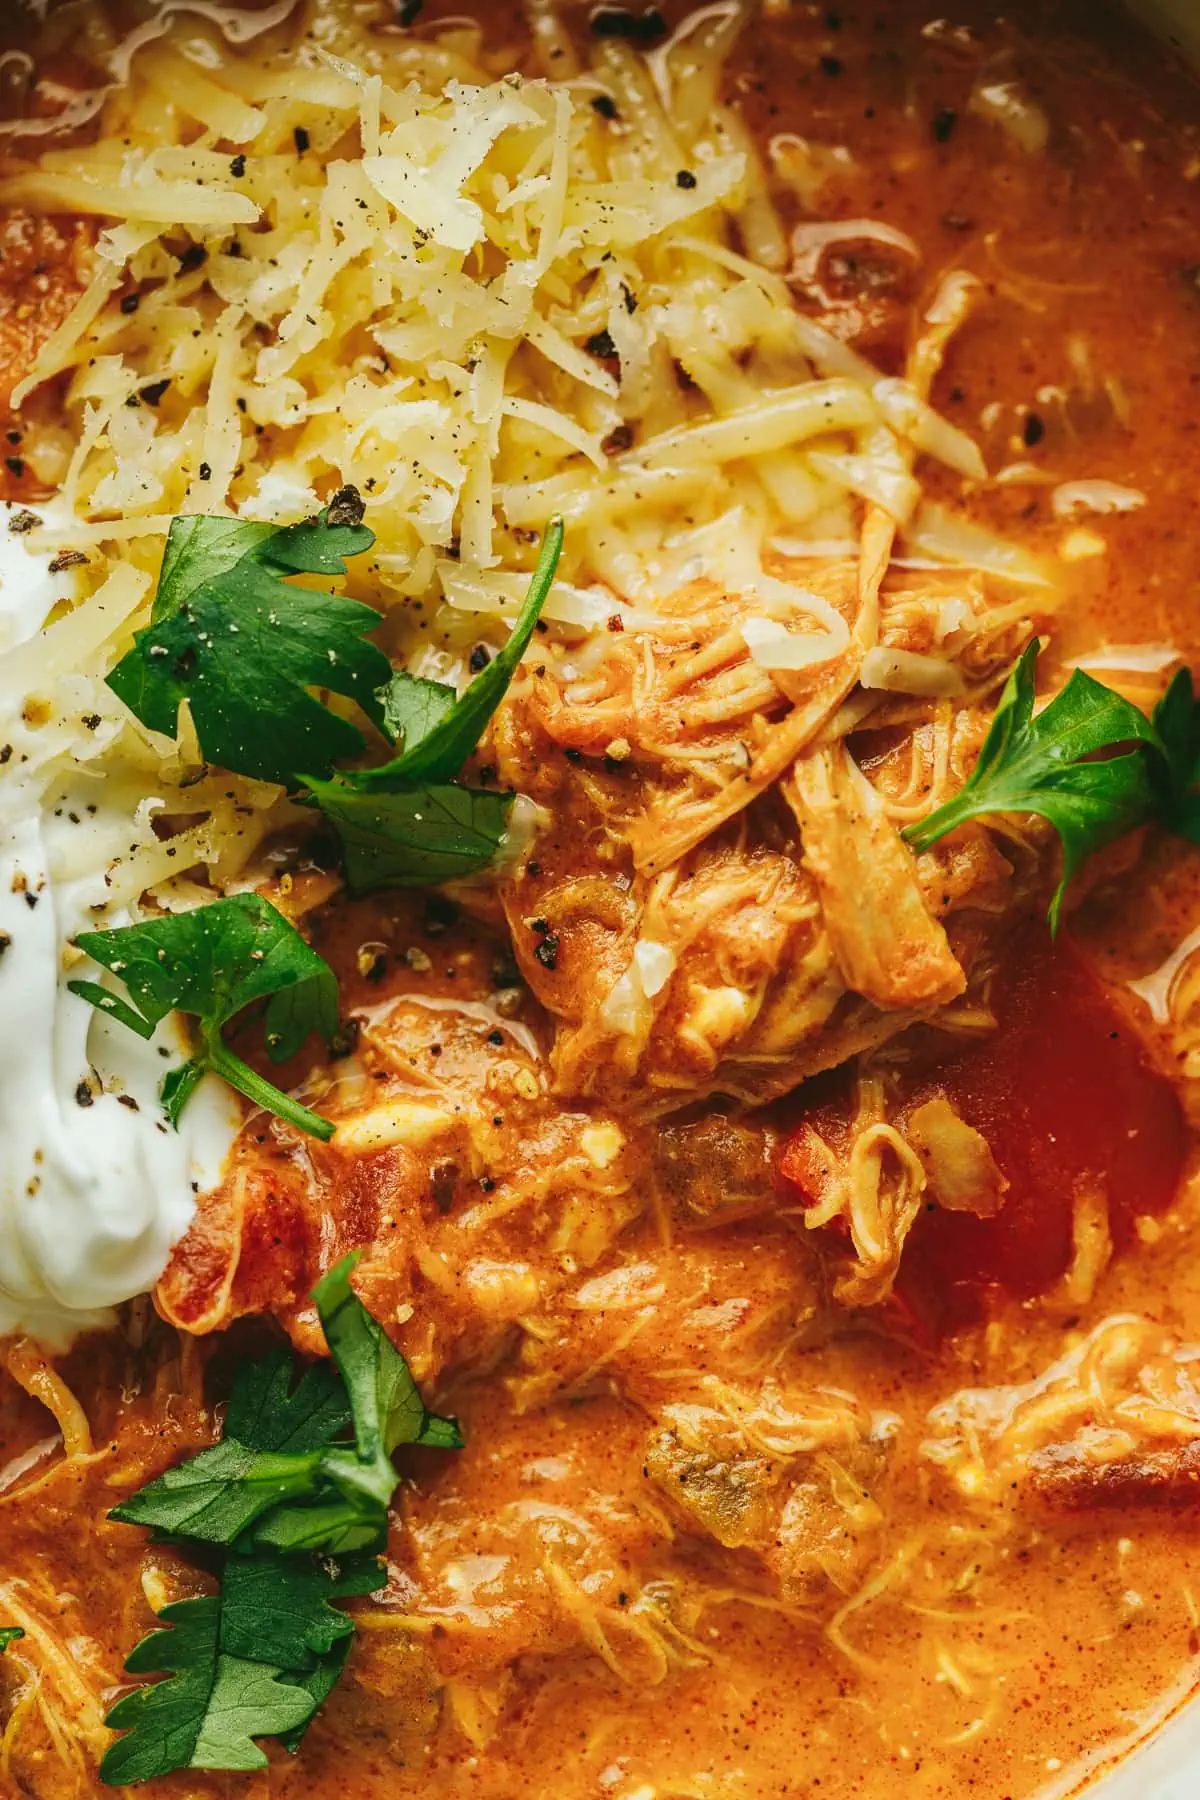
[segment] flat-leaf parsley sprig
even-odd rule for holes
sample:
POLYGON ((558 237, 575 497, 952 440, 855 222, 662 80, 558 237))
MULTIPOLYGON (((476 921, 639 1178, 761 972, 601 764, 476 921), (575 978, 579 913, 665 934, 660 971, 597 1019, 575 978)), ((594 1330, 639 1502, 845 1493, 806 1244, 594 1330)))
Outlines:
POLYGON ((1038 642, 1030 643, 1007 681, 974 770, 960 792, 925 819, 906 826, 903 836, 919 852, 971 818, 1008 814, 1037 814, 1052 824, 1062 843, 1062 875, 1049 909, 1051 929, 1056 931, 1066 887, 1086 857, 1138 826, 1153 822, 1200 842, 1200 715, 1188 670, 1179 671, 1149 719, 1135 706, 1079 669, 1041 712, 1033 714, 1038 642))
POLYGON ((363 894, 382 888, 436 884, 472 873, 492 862, 504 834, 514 796, 460 785, 456 780, 509 686, 531 638, 554 578, 563 543, 563 521, 555 518, 548 527, 528 591, 508 641, 459 696, 448 686, 397 672, 381 696, 385 727, 397 742, 397 754, 386 763, 323 780, 310 771, 304 781, 341 841, 347 883, 352 893, 363 894))
MULTIPOLYGON (((320 809, 339 838, 348 887, 356 895, 382 888, 433 885, 478 873, 493 862, 505 836, 514 795, 461 785, 457 778, 509 686, 537 624, 562 552, 563 522, 552 520, 510 639, 463 691, 397 671, 365 635, 381 622, 371 606, 290 585, 292 574, 345 574, 345 559, 373 545, 357 491, 344 487, 313 522, 287 527, 220 517, 182 516, 172 522, 149 625, 109 676, 109 685, 146 726, 170 734, 186 701, 204 757, 236 773, 280 782, 320 809), (313 688, 354 700, 397 753, 378 768, 334 773, 334 763, 365 749, 363 731, 324 704, 313 688)), ((326 1141, 334 1127, 254 1072, 223 1040, 223 1027, 253 1001, 267 998, 265 1037, 272 1060, 285 1061, 314 1029, 329 1041, 336 1027, 336 982, 327 965, 274 908, 258 896, 240 896, 133 926, 79 935, 78 945, 126 984, 130 1001, 89 979, 71 983, 72 990, 144 1038, 174 1009, 195 1018, 200 1041, 195 1055, 162 1083, 162 1101, 173 1124, 206 1070, 212 1069, 253 1102, 326 1141)))
POLYGON ((463 1444, 457 1424, 428 1413, 405 1362, 349 1287, 356 1257, 348 1257, 319 1282, 313 1293, 335 1364, 316 1363, 295 1380, 291 1353, 281 1349, 238 1371, 221 1442, 168 1472, 112 1510, 113 1520, 149 1526, 183 1547, 195 1542, 210 1564, 214 1546, 222 1553, 218 1593, 169 1605, 125 1663, 129 1674, 163 1674, 164 1680, 136 1688, 113 1706, 106 1723, 122 1733, 101 1761, 101 1780, 116 1786, 146 1781, 179 1769, 251 1770, 267 1764, 257 1739, 274 1737, 292 1752, 344 1669, 353 1638, 353 1620, 333 1603, 383 1586, 388 1504, 399 1479, 390 1457, 404 1443, 456 1450, 463 1444))
POLYGON ((282 1062, 296 1052, 313 1030, 329 1042, 337 1027, 337 982, 332 970, 283 916, 261 895, 244 892, 183 913, 169 914, 126 927, 78 934, 77 946, 122 981, 129 1000, 92 980, 72 980, 69 989, 147 1040, 167 1015, 175 1010, 195 1019, 198 1042, 192 1058, 166 1075, 160 1091, 163 1105, 173 1125, 206 1071, 212 1070, 256 1104, 310 1134, 328 1141, 334 1126, 256 1073, 224 1042, 223 1027, 255 1001, 267 1001, 263 1021, 267 1051, 272 1061, 282 1062))
POLYGON ((361 754, 366 740, 359 727, 330 710, 310 690, 323 689, 355 701, 373 722, 383 722, 378 694, 392 674, 388 658, 365 636, 381 623, 377 610, 356 600, 294 586, 285 576, 346 574, 346 559, 372 547, 375 535, 362 524, 363 504, 353 489, 344 489, 315 521, 281 528, 267 523, 201 515, 178 516, 171 524, 149 626, 136 634, 133 646, 108 676, 108 685, 146 727, 174 737, 180 708, 187 701, 203 757, 232 772, 292 786, 300 769, 327 776, 337 760, 361 754))

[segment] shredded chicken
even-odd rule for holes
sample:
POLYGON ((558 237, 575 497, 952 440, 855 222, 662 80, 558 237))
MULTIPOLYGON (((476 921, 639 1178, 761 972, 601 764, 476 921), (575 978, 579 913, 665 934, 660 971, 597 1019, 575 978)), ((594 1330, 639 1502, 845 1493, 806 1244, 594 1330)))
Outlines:
POLYGON ((943 1470, 965 1496, 987 1504, 1042 1504, 1056 1511, 1086 1509, 1094 1504, 1147 1505, 1200 1505, 1200 1347, 1184 1345, 1164 1327, 1137 1315, 1118 1315, 1102 1321, 1078 1345, 1029 1382, 1010 1386, 961 1390, 929 1413, 930 1435, 921 1446, 922 1456, 943 1470))
POLYGON ((833 951, 846 986, 887 1011, 945 1005, 963 991, 966 979, 950 948, 944 928, 934 918, 921 891, 915 861, 887 817, 880 799, 843 746, 799 758, 783 790, 800 826, 805 865, 814 877, 833 951))
POLYGON ((906 1135, 922 1161, 931 1194, 943 1208, 990 1218, 1001 1210, 1009 1183, 1001 1172, 984 1135, 964 1121, 945 1096, 936 1096, 914 1109, 907 1122, 906 1135))

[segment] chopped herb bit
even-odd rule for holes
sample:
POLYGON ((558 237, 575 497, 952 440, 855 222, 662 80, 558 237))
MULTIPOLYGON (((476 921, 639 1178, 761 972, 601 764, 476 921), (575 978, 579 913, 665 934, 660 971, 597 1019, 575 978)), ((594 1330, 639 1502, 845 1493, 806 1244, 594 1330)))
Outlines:
POLYGON ((933 136, 937 142, 943 144, 949 141, 955 130, 958 118, 956 110, 948 107, 940 108, 935 114, 932 123, 933 136))
POLYGON ((310 148, 310 136, 308 130, 302 126, 295 126, 293 132, 294 143, 297 153, 302 154, 310 148))
POLYGON ((141 1490, 109 1515, 120 1522, 143 1524, 201 1544, 225 1548, 219 1593, 164 1607, 158 1628, 138 1645, 124 1665, 131 1674, 165 1674, 166 1678, 123 1697, 105 1722, 123 1733, 101 1762, 101 1781, 116 1786, 150 1780, 178 1769, 247 1770, 267 1765, 256 1739, 275 1736, 292 1751, 344 1669, 353 1638, 353 1620, 331 1602, 375 1591, 388 1579, 379 1555, 386 1547, 387 1507, 399 1478, 390 1458, 402 1443, 454 1450, 463 1443, 455 1422, 428 1413, 404 1361, 350 1289, 351 1256, 321 1281, 313 1294, 336 1365, 315 1363, 294 1382, 293 1358, 283 1348, 238 1371, 221 1442, 141 1490), (263 1512, 261 1497, 273 1479, 284 1500, 263 1512))
POLYGON ((125 315, 131 315, 137 311, 140 303, 140 294, 135 291, 123 296, 119 303, 119 311, 125 315))
POLYGON ((236 179, 244 177, 246 166, 246 155, 239 153, 232 158, 230 164, 230 175, 236 179))
POLYGON ((328 776, 336 760, 361 752, 364 733, 318 701, 309 690, 320 687, 357 702, 369 717, 380 718, 376 693, 391 674, 386 656, 365 638, 380 621, 375 609, 340 596, 294 588, 283 578, 298 573, 344 575, 346 558, 368 549, 375 539, 364 525, 330 523, 327 513, 314 522, 284 528, 236 519, 189 514, 173 520, 149 626, 135 636, 134 645, 108 677, 108 685, 147 727, 173 737, 180 705, 187 699, 204 759, 245 775, 292 785, 302 769, 328 776))
POLYGON ((1028 647, 1005 687, 974 770, 960 793, 925 819, 907 827, 903 834, 918 852, 971 818, 1009 813, 1040 815, 1056 829, 1063 846, 1062 876, 1050 908, 1051 927, 1056 930, 1065 889, 1083 859, 1140 824, 1157 821, 1180 835, 1200 842, 1200 716, 1188 671, 1178 673, 1150 721, 1132 704, 1079 669, 1037 717, 1033 712, 1037 642, 1028 647))
POLYGON ((0 1627, 0 1654, 13 1642, 25 1636, 24 1629, 17 1627, 0 1627))
POLYGON ((340 837, 349 889, 356 896, 381 889, 433 885, 475 874, 493 862, 505 832, 513 796, 449 783, 413 786, 402 780, 391 794, 379 786, 368 789, 348 778, 326 782, 313 778, 310 784, 315 800, 340 837))
POLYGON ((585 348, 591 355, 601 359, 612 359, 618 355, 615 343, 609 331, 605 329, 591 335, 586 341, 585 348))
POLYGON ((212 1070, 256 1104, 307 1133, 328 1140, 334 1127, 256 1073, 223 1041, 223 1027, 252 1003, 265 999, 264 1028, 267 1052, 273 1062, 282 1062, 298 1050, 313 1030, 329 1041, 337 1027, 337 989, 333 971, 274 907, 257 893, 231 896, 192 910, 109 931, 80 933, 77 946, 123 981, 129 1000, 91 980, 72 980, 69 989, 147 1040, 173 1009, 197 1019, 199 1048, 188 1062, 165 1075, 160 1098, 173 1125, 206 1071, 212 1070))
POLYGON ((591 104, 594 110, 602 117, 610 121, 615 120, 620 116, 615 100, 608 93, 602 93, 593 97, 591 104))
POLYGON ((693 172, 687 169, 681 169, 676 172, 675 181, 678 188, 685 190, 694 190, 697 185, 697 177, 693 172))
POLYGON ((315 800, 341 839, 350 891, 363 894, 382 887, 431 885, 474 873, 491 863, 504 835, 512 796, 459 786, 455 781, 509 685, 532 636, 555 573, 562 546, 563 526, 556 518, 548 529, 530 586, 510 638, 458 697, 450 687, 397 672, 378 698, 382 721, 398 745, 399 755, 379 767, 347 773, 329 781, 305 777, 315 800))

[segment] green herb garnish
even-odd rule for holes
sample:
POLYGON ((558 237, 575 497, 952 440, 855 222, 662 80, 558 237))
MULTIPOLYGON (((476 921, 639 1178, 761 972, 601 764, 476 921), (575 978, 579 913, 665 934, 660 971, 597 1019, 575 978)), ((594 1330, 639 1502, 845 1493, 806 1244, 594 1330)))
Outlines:
POLYGON ((385 888, 436 884, 473 874, 493 861, 504 835, 513 795, 459 785, 455 780, 511 682, 534 631, 562 552, 563 525, 557 518, 549 525, 526 597, 509 640, 459 697, 451 687, 398 672, 381 695, 384 725, 398 744, 398 754, 385 764, 323 780, 310 773, 304 780, 341 841, 348 886, 355 895, 385 888))
POLYGON ((361 787, 352 779, 325 782, 312 778, 309 784, 316 802, 339 836, 348 889, 357 896, 381 889, 435 885, 477 873, 493 861, 506 831, 513 795, 446 783, 431 787, 399 787, 395 793, 361 787))
POLYGON ((387 1582, 379 1554, 386 1546, 387 1507, 399 1479, 390 1456, 399 1445, 419 1443, 446 1449, 462 1447, 457 1424, 428 1413, 404 1360, 353 1294, 349 1280, 356 1258, 350 1256, 319 1282, 313 1294, 336 1366, 316 1363, 295 1382, 291 1355, 283 1349, 238 1372, 221 1443, 178 1466, 115 1508, 110 1517, 223 1551, 220 1593, 167 1606, 158 1617, 162 1625, 136 1647, 125 1666, 133 1674, 165 1673, 167 1679, 124 1696, 108 1714, 107 1724, 125 1733, 106 1752, 99 1774, 108 1785, 132 1784, 185 1768, 243 1770, 264 1767, 267 1758, 255 1740, 275 1736, 292 1752, 343 1670, 353 1637, 353 1621, 332 1602, 371 1592, 387 1582), (358 1544, 347 1550, 347 1522, 357 1520, 358 1544), (262 1471, 269 1466, 276 1486, 273 1504, 262 1471))
POLYGON ((1168 830, 1193 842, 1200 842, 1200 738, 1200 708, 1197 704, 1190 669, 1181 669, 1174 677, 1162 699, 1155 708, 1153 718, 1165 761, 1160 766, 1160 793, 1157 817, 1168 830))
POLYGON ((0 1632, 0 1655, 4 1652, 11 1643, 25 1636, 24 1630, 19 1627, 1 1627, 0 1632))
POLYGON ((346 598, 292 586, 284 577, 302 573, 333 576, 346 573, 345 558, 370 548, 375 535, 361 523, 362 506, 353 490, 344 490, 316 522, 286 527, 203 515, 178 516, 171 524, 150 623, 107 679, 110 687, 147 727, 174 737, 181 703, 187 700, 204 759, 240 774, 291 785, 300 769, 327 776, 337 760, 358 755, 365 745, 362 731, 324 705, 310 690, 324 689, 356 702, 371 719, 382 722, 377 694, 392 675, 387 657, 364 637, 381 623, 374 608, 346 598))
POLYGON ((181 1011, 197 1021, 199 1046, 190 1061, 166 1074, 160 1093, 167 1115, 176 1127, 183 1108, 206 1071, 212 1070, 256 1104, 323 1141, 332 1137, 333 1126, 252 1070, 223 1040, 222 1027, 255 1001, 266 1000, 264 1025, 267 1054, 280 1063, 296 1052, 314 1029, 328 1042, 337 1027, 337 987, 333 971, 274 907, 258 894, 246 892, 195 909, 112 930, 79 934, 78 947, 123 981, 129 1000, 90 980, 72 980, 69 989, 147 1040, 170 1011, 181 1011))
POLYGON ((1046 819, 1059 834, 1063 850, 1062 876, 1049 909, 1051 929, 1056 931, 1065 888, 1082 862, 1092 853, 1138 826, 1155 820, 1186 836, 1200 839, 1200 799, 1193 791, 1199 778, 1200 726, 1189 673, 1178 674, 1150 720, 1122 697, 1077 669, 1061 692, 1035 717, 1033 711, 1038 644, 1030 644, 1007 681, 973 773, 959 793, 927 818, 905 828, 903 836, 919 852, 973 817, 1033 813, 1046 819))

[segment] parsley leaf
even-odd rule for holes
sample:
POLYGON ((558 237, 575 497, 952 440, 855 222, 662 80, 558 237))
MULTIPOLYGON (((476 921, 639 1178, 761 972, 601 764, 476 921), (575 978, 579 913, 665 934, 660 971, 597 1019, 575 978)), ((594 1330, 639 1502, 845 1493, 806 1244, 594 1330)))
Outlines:
POLYGON ((902 835, 919 852, 972 817, 1002 814, 1036 814, 1048 820, 1062 840, 1062 876, 1049 910, 1051 929, 1056 931, 1063 896, 1071 878, 1085 857, 1156 814, 1156 760, 1162 753, 1158 731, 1135 706, 1079 670, 1036 718, 1032 712, 1038 644, 1030 644, 1007 681, 973 773, 958 794, 928 817, 907 827, 902 835), (1097 761, 1093 753, 1135 746, 1097 761))
POLYGON ((254 1450, 227 1435, 219 1443, 173 1468, 112 1510, 111 1517, 125 1523, 151 1526, 160 1532, 228 1546, 260 1516, 285 1500, 315 1496, 323 1487, 322 1455, 318 1450, 306 1453, 254 1450))
POLYGON ((293 1055, 313 1029, 329 1040, 337 1026, 337 988, 332 970, 280 913, 257 893, 230 896, 197 909, 107 931, 81 933, 76 940, 80 948, 123 981, 134 1005, 89 979, 71 981, 70 990, 147 1039, 173 1009, 197 1019, 200 1047, 185 1065, 168 1073, 161 1088, 162 1103, 173 1125, 206 1070, 212 1070, 258 1105, 312 1135, 328 1141, 334 1127, 256 1073, 224 1041, 221 1028, 253 1002, 266 999, 264 1026, 268 1055, 277 1063, 293 1055))
POLYGON ((14 1641, 25 1636, 24 1629, 17 1627, 1 1627, 0 1632, 0 1655, 14 1641))
POLYGON ((375 537, 363 524, 329 524, 324 513, 317 522, 283 528, 235 519, 186 514, 172 521, 150 623, 108 677, 108 685, 149 729, 175 736, 180 705, 187 700, 203 756, 239 774, 292 785, 300 769, 328 776, 336 760, 360 754, 365 740, 360 729, 325 706, 310 690, 324 689, 354 701, 377 723, 382 718, 376 692, 390 679, 388 658, 365 638, 381 621, 374 608, 341 596, 294 587, 283 578, 297 573, 343 575, 346 558, 369 549, 375 537))
POLYGON ((335 1367, 326 1361, 315 1363, 305 1370, 293 1389, 294 1362, 288 1348, 281 1346, 254 1364, 243 1365, 236 1374, 225 1417, 224 1434, 258 1450, 303 1452, 323 1448, 343 1435, 351 1423, 352 1415, 346 1391, 335 1367))
POLYGON ((316 801, 340 838, 347 884, 351 894, 362 895, 382 889, 434 885, 469 876, 492 864, 504 836, 513 795, 450 784, 411 788, 402 781, 394 794, 374 785, 369 792, 353 777, 327 782, 310 777, 309 784, 316 801))
POLYGON ((397 671, 380 695, 383 728, 392 742, 407 751, 412 751, 452 713, 458 701, 455 688, 442 683, 412 676, 406 671, 397 671))
POLYGON ((313 1293, 336 1364, 316 1363, 295 1380, 291 1356, 282 1349, 238 1371, 221 1443, 182 1464, 115 1509, 111 1517, 226 1546, 219 1595, 169 1605, 159 1616, 163 1625, 137 1646, 125 1666, 132 1674, 166 1673, 169 1678, 125 1696, 110 1712, 107 1723, 125 1733, 102 1759, 101 1779, 115 1785, 139 1782, 182 1768, 251 1769, 266 1761, 254 1740, 273 1735, 291 1752, 345 1668, 354 1622, 332 1602, 374 1591, 388 1579, 377 1554, 386 1546, 387 1505, 398 1479, 389 1456, 403 1442, 455 1449, 463 1443, 455 1423, 428 1413, 405 1362, 350 1289, 353 1255, 333 1269, 313 1293), (260 1507, 273 1481, 295 1495, 317 1494, 311 1502, 260 1507), (349 1555, 341 1552, 352 1525, 359 1535, 349 1555), (269 1546, 271 1531, 284 1554, 269 1546))
POLYGON ((564 528, 558 518, 549 526, 530 585, 509 640, 459 696, 447 686, 398 672, 380 696, 385 726, 399 746, 397 755, 379 767, 342 773, 333 781, 305 775, 312 795, 341 840, 348 886, 353 894, 365 894, 381 888, 432 885, 468 876, 491 864, 502 841, 513 796, 460 786, 454 783, 510 684, 533 634, 561 555, 564 528))
POLYGON ((357 1259, 352 1255, 333 1268, 313 1290, 326 1339, 344 1381, 353 1411, 357 1458, 363 1469, 362 1484, 385 1505, 399 1480, 390 1459, 400 1444, 415 1444, 454 1450, 463 1446, 456 1422, 429 1414, 407 1364, 375 1320, 353 1293, 349 1279, 357 1259))
POLYGON ((222 1584, 221 1648, 227 1652, 302 1672, 313 1660, 329 1653, 354 1634, 353 1619, 330 1604, 332 1600, 372 1592, 385 1585, 388 1577, 376 1554, 359 1554, 339 1559, 261 1555, 231 1556, 226 1562, 222 1584))
POLYGON ((1196 701, 1190 669, 1181 669, 1173 678, 1166 692, 1155 708, 1153 718, 1165 759, 1159 814, 1161 822, 1173 832, 1194 842, 1200 842, 1200 741, 1200 705, 1196 701))
POLYGON ((399 778, 415 785, 451 781, 459 774, 511 683, 532 636, 555 575, 563 546, 564 530, 561 518, 554 518, 547 529, 527 593, 508 641, 450 706, 450 689, 443 688, 441 698, 433 701, 427 692, 413 693, 442 685, 432 683, 392 684, 384 705, 407 735, 401 755, 379 768, 357 772, 354 778, 367 788, 379 784, 391 792, 399 778))
POLYGON ((278 1666, 225 1653, 221 1650, 222 1602, 218 1595, 175 1603, 164 1608, 158 1616, 170 1629, 152 1631, 133 1651, 124 1666, 130 1674, 167 1673, 167 1679, 137 1688, 114 1705, 105 1722, 124 1733, 107 1751, 100 1765, 101 1781, 118 1786, 148 1780, 177 1769, 200 1768, 243 1771, 264 1767, 268 1759, 253 1739, 290 1732, 308 1723, 315 1699, 301 1687, 280 1683, 278 1666))
POLYGON ((399 1478, 390 1458, 398 1446, 410 1443, 449 1449, 463 1445, 456 1423, 428 1413, 406 1362, 354 1294, 349 1279, 357 1258, 345 1258, 315 1287, 313 1295, 337 1369, 315 1364, 290 1392, 290 1359, 285 1350, 238 1372, 221 1442, 167 1471, 112 1510, 111 1518, 214 1545, 232 1546, 254 1527, 253 1542, 279 1551, 343 1553, 372 1545, 385 1527, 387 1506, 399 1478), (355 1441, 341 1442, 351 1424, 355 1441))

